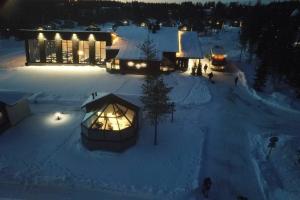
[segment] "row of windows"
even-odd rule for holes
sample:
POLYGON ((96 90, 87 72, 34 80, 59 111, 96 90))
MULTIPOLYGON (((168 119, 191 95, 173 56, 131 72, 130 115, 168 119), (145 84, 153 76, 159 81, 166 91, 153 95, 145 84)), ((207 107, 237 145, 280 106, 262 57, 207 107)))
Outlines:
MULTIPOLYGON (((47 63, 57 63, 58 61, 57 55, 59 54, 61 49, 61 53, 62 63, 66 63, 69 64, 74 63, 74 55, 75 47, 73 48, 73 40, 61 40, 61 42, 53 40, 47 40, 43 41, 35 40, 28 40, 29 54, 29 59, 31 63, 41 62, 41 53, 44 49, 47 63), (44 42, 45 46, 43 50, 40 42, 44 42)), ((90 48, 94 48, 90 46, 89 41, 78 41, 78 51, 76 52, 78 56, 78 62, 82 64, 86 64, 90 63, 90 48)), ((102 64, 106 57, 106 41, 95 41, 95 64, 102 64)))

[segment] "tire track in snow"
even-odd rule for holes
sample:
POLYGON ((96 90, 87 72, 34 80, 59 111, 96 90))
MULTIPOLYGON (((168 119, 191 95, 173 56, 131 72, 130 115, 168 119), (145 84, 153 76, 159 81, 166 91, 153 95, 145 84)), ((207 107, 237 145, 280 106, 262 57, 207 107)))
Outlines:
POLYGON ((190 97, 190 95, 192 91, 195 87, 197 84, 199 80, 198 78, 196 81, 185 96, 180 100, 177 101, 177 103, 179 103, 183 104, 183 103, 186 99, 189 95, 190 97))

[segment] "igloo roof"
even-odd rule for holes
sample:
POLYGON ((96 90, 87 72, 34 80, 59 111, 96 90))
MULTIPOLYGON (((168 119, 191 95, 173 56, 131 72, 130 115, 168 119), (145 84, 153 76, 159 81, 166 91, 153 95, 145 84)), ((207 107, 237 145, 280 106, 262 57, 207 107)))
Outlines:
POLYGON ((131 126, 135 117, 135 111, 125 106, 118 103, 108 103, 103 105, 98 109, 91 112, 87 113, 82 122, 82 124, 86 127, 90 129, 94 129, 112 131, 119 131, 127 128, 131 126))

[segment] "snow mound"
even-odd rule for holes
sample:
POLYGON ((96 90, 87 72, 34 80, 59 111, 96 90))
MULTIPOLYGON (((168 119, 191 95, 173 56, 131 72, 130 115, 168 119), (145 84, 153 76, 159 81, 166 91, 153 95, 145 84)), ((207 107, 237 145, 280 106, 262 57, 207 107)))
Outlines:
POLYGON ((283 135, 278 135, 279 141, 277 142, 277 146, 273 149, 269 159, 265 158, 269 150, 268 146, 269 142, 269 138, 273 135, 269 134, 261 135, 252 133, 251 136, 248 133, 249 136, 251 152, 253 157, 254 164, 256 165, 256 171, 260 181, 259 182, 264 191, 264 192, 269 199, 280 200, 284 199, 291 200, 298 200, 299 195, 300 191, 299 187, 300 183, 300 164, 299 160, 300 155, 297 155, 297 151, 299 151, 299 146, 300 138, 283 135))
POLYGON ((279 109, 284 110, 289 112, 300 113, 300 111, 294 108, 292 104, 292 100, 288 97, 280 93, 276 92, 275 92, 270 95, 259 95, 254 89, 249 87, 247 83, 247 80, 245 75, 243 72, 239 71, 237 74, 237 76, 238 76, 242 86, 246 89, 247 93, 249 94, 256 99, 266 104, 279 109))
POLYGON ((211 99, 211 94, 207 86, 205 81, 199 78, 198 78, 196 83, 192 88, 186 97, 183 101, 182 105, 200 105, 206 103, 208 103, 211 99))

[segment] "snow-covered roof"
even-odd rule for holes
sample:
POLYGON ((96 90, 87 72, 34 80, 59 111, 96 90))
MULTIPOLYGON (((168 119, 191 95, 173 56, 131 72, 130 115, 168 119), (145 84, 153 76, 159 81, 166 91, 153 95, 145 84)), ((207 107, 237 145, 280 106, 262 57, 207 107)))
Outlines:
POLYGON ((225 54, 225 51, 223 47, 217 45, 212 48, 212 53, 215 54, 225 54))
POLYGON ((177 57, 194 58, 199 58, 203 57, 197 33, 192 31, 180 31, 179 34, 180 46, 181 48, 179 54, 177 54, 177 57))
POLYGON ((299 9, 295 9, 295 11, 294 9, 290 16, 293 17, 295 17, 299 15, 300 13, 299 9))
POLYGON ((27 93, 16 91, 4 90, 0 90, 0 102, 1 102, 7 105, 11 105, 9 106, 15 105, 15 104, 29 96, 29 94, 27 93))
POLYGON ((81 107, 85 107, 88 104, 104 97, 110 94, 112 94, 132 104, 137 106, 138 107, 142 107, 142 102, 140 100, 140 96, 136 95, 127 94, 123 94, 117 93, 119 94, 113 93, 101 92, 97 92, 97 96, 93 97, 91 94, 87 99, 81 106, 81 107))
POLYGON ((152 40, 157 52, 156 60, 162 60, 162 52, 179 52, 178 36, 178 32, 177 28, 173 27, 163 27, 155 33, 153 33, 144 27, 140 27, 133 25, 129 26, 122 26, 118 27, 116 33, 119 37, 113 41, 113 45, 109 48, 114 49, 119 49, 118 56, 117 54, 116 58, 121 59, 132 59, 134 60, 145 59, 144 53, 140 50, 139 46, 146 40, 149 34, 150 41, 152 40))

